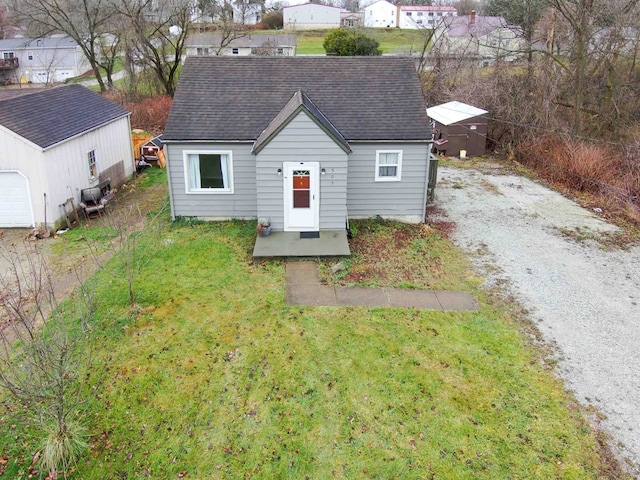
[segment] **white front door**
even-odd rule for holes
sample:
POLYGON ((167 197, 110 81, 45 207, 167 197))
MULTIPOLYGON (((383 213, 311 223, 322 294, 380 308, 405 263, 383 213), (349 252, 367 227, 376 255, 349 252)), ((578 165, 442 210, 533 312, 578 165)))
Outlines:
POLYGON ((318 162, 283 162, 284 188, 284 231, 319 231, 319 166, 318 162))

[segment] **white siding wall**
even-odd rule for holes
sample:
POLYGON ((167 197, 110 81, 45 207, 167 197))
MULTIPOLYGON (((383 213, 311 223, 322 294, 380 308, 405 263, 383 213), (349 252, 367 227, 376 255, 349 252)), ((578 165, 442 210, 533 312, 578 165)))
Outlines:
POLYGON ((172 218, 181 217, 195 217, 207 220, 217 220, 235 218, 253 218, 257 217, 256 198, 256 176, 255 157, 251 152, 252 144, 206 144, 202 143, 174 144, 169 143, 165 147, 170 189, 172 218), (232 151, 234 194, 186 194, 183 150, 232 151))
POLYGON ((63 81, 67 78, 75 77, 84 73, 90 69, 89 62, 79 48, 67 48, 63 47, 57 48, 45 48, 32 46, 22 50, 16 50, 16 56, 18 56, 20 65, 17 74, 18 80, 23 79, 35 83, 50 83, 56 81, 63 81), (29 60, 28 53, 33 53, 33 58, 29 60))
POLYGON ((283 23, 285 29, 289 29, 300 30, 318 28, 338 28, 340 25, 340 10, 339 8, 316 4, 305 4, 293 6, 283 8, 283 23))
POLYGON ((320 169, 325 168, 326 174, 320 176, 320 230, 344 230, 346 214, 347 154, 305 113, 301 112, 275 137, 267 145, 257 156, 258 218, 270 218, 274 230, 284 230, 284 181, 282 175, 278 175, 277 170, 283 168, 283 162, 318 162, 320 169))
POLYGON ((426 189, 428 169, 428 156, 429 144, 352 144, 353 152, 349 155, 347 198, 349 218, 365 218, 379 215, 385 218, 391 218, 411 222, 419 222, 423 220, 426 203, 426 189), (401 181, 375 182, 376 150, 402 150, 401 181))
POLYGON ((28 179, 31 196, 31 201, 34 217, 34 222, 37 224, 44 222, 44 194, 48 189, 44 165, 44 156, 42 149, 18 136, 12 132, 0 126, 0 145, 2 149, 0 156, 0 170, 16 170, 20 172, 28 179))
POLYGON ((129 118, 125 117, 50 148, 44 152, 44 174, 47 180, 48 221, 57 219, 63 215, 63 209, 59 206, 72 196, 78 204, 80 200, 80 191, 97 183, 101 178, 90 181, 87 152, 95 149, 97 168, 100 177, 104 177, 104 173, 108 168, 121 163, 123 178, 112 178, 112 187, 116 187, 126 179, 133 175, 135 166, 130 135, 129 118))
POLYGON ((381 0, 365 8, 364 13, 364 23, 365 27, 379 27, 383 28, 396 26, 397 12, 397 6, 385 0, 381 0))

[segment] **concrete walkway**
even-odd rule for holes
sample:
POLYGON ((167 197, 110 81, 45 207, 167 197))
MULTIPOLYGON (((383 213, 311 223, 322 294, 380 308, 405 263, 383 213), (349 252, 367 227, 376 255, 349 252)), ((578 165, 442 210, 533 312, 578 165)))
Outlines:
POLYGON ((286 301, 290 305, 325 306, 355 306, 412 308, 428 310, 453 311, 478 311, 477 303, 471 294, 465 292, 413 290, 390 288, 371 288, 322 285, 319 278, 317 263, 308 261, 295 261, 286 263, 286 301))

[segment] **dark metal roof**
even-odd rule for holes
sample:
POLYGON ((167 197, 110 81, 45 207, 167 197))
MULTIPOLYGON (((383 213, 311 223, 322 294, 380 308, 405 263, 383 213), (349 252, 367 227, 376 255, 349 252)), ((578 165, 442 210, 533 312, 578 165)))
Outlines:
POLYGON ((404 57, 242 57, 188 57, 185 62, 164 135, 164 141, 255 141, 298 90, 304 91, 347 141, 427 141, 430 137, 430 127, 426 112, 426 106, 413 59, 404 57))
POLYGON ((12 131, 42 148, 46 148, 89 130, 117 119, 128 115, 129 111, 84 87, 80 85, 69 85, 0 101, 0 125, 12 131))
POLYGON ((346 152, 350 152, 351 148, 344 137, 331 122, 315 105, 304 92, 298 90, 259 136, 254 145, 253 151, 257 153, 279 132, 288 124, 290 120, 303 110, 346 152))

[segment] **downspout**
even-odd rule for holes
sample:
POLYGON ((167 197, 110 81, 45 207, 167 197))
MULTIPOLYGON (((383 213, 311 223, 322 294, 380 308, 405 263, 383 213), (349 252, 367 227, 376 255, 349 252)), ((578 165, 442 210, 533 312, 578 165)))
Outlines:
MULTIPOLYGON (((423 203, 424 209, 423 207, 422 223, 426 223, 426 213, 427 203, 429 200, 429 184, 431 172, 431 168, 432 146, 434 141, 435 129, 434 130, 435 122, 433 119, 430 119, 431 132, 431 136, 430 140, 427 144, 427 154, 426 158, 427 166, 426 168, 425 185, 423 203)), ((435 185, 434 188, 435 191, 435 185)))
POLYGON ((172 221, 175 221, 176 217, 175 218, 174 198, 172 190, 172 186, 170 169, 169 154, 169 150, 170 144, 166 144, 165 154, 166 158, 166 165, 165 165, 167 176, 167 180, 169 187, 169 195, 170 205, 171 217, 172 221))

